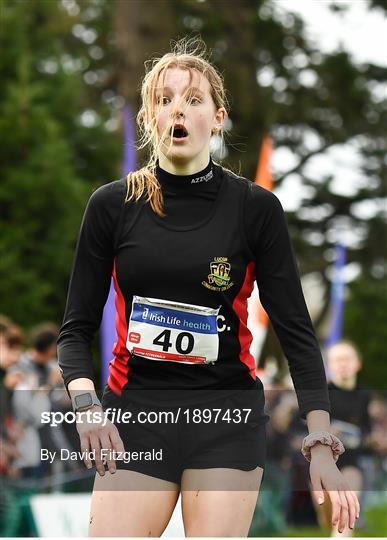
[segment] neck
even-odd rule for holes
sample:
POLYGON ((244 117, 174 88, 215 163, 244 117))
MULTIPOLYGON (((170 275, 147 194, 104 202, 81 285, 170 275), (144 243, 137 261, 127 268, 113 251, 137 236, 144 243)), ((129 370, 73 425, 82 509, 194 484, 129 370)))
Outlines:
POLYGON ((158 160, 161 168, 171 174, 176 175, 192 175, 205 169, 210 161, 210 157, 209 153, 199 156, 195 159, 190 161, 181 161, 171 160, 167 158, 164 154, 160 153, 158 160))
POLYGON ((168 189, 173 188, 174 192, 181 189, 185 190, 188 189, 202 192, 203 190, 207 192, 208 190, 212 191, 215 185, 213 179, 215 174, 211 157, 204 168, 191 174, 175 174, 168 171, 163 168, 157 160, 155 172, 162 187, 168 189))

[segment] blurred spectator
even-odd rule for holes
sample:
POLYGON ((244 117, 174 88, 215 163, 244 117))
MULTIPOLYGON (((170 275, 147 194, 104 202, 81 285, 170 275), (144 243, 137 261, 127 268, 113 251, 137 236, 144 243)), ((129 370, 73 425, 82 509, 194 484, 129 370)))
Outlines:
POLYGON ((11 399, 14 386, 19 382, 20 376, 16 375, 14 376, 10 375, 10 370, 20 357, 23 345, 23 335, 22 330, 7 317, 0 314, 0 421, 0 443, 1 447, 0 460, 0 475, 11 474, 13 460, 19 455, 15 443, 15 441, 21 433, 20 427, 13 420, 11 408, 11 399))
POLYGON ((282 467, 286 466, 287 472, 286 476, 287 482, 284 488, 284 514, 286 518, 286 523, 295 526, 316 525, 316 516, 309 491, 309 464, 300 452, 303 438, 307 435, 307 426, 305 420, 301 419, 298 406, 297 397, 290 377, 287 375, 283 382, 283 390, 272 415, 273 427, 282 436, 282 440, 277 438, 277 444, 282 446, 282 467))
POLYGON ((289 454, 289 427, 295 409, 298 410, 297 401, 293 390, 289 390, 288 381, 277 372, 271 369, 271 376, 266 376, 265 389, 266 405, 271 421, 266 425, 267 441, 267 454, 265 470, 265 478, 266 486, 263 497, 267 503, 268 513, 270 520, 271 527, 269 532, 281 536, 286 528, 286 509, 290 495, 291 460, 289 454))
POLYGON ((62 385, 62 380, 55 357, 56 351, 56 342, 58 334, 58 327, 50 323, 44 323, 34 328, 31 332, 31 341, 32 347, 21 355, 19 362, 11 369, 11 373, 21 373, 22 377, 15 388, 12 401, 13 411, 16 420, 23 425, 23 436, 18 439, 17 446, 20 456, 15 460, 15 464, 23 478, 40 478, 50 473, 50 467, 47 461, 42 462, 40 455, 41 448, 46 448, 50 451, 56 450, 52 431, 50 426, 41 423, 41 414, 45 411, 51 411, 50 393, 55 388, 62 385))
MULTIPOLYGON (((331 431, 341 439, 346 449, 345 453, 339 458, 337 465, 351 489, 359 495, 362 489, 364 481, 360 458, 366 452, 369 445, 369 437, 371 430, 371 425, 369 413, 370 393, 358 383, 358 374, 362 367, 362 362, 359 351, 351 341, 340 341, 328 349, 327 354, 328 371, 329 381, 328 386, 331 404, 331 431)), ((320 521, 327 526, 331 521, 330 516, 331 510, 329 504, 325 504, 317 509, 320 521)), ((332 536, 352 536, 352 530, 347 527, 340 535, 336 526, 332 531, 332 536)))
POLYGON ((0 324, 3 328, 2 335, 3 344, 2 348, 1 361, 1 367, 7 369, 18 362, 20 359, 23 349, 24 336, 21 328, 17 324, 12 323, 5 329, 3 325, 4 323, 4 319, 0 324))
POLYGON ((7 332, 12 322, 7 318, 1 314, 0 319, 0 412, 1 416, 0 431, 0 437, 3 437, 5 432, 5 426, 7 414, 9 410, 6 388, 4 382, 7 370, 8 362, 8 353, 7 332))
POLYGON ((1 413, 0 436, 1 451, 0 462, 0 475, 22 479, 40 479, 53 473, 67 469, 82 468, 80 464, 72 461, 64 462, 60 460, 60 449, 79 450, 79 438, 74 424, 68 423, 54 427, 41 423, 41 413, 45 411, 60 411, 65 413, 71 410, 71 402, 65 390, 56 357, 56 344, 59 328, 53 323, 42 323, 31 330, 29 338, 30 347, 27 351, 23 349, 24 336, 22 330, 7 317, 0 315, 0 403, 1 413), (57 459, 51 467, 47 462, 41 462, 41 448, 46 448, 50 451, 57 451, 57 459))
POLYGON ((252 525, 252 529, 257 536, 281 536, 285 533, 287 509, 292 498, 291 490, 293 473, 292 468, 293 451, 290 445, 293 419, 298 409, 297 400, 290 377, 281 375, 274 360, 268 358, 265 364, 265 370, 257 369, 257 376, 263 381, 265 389, 266 411, 270 417, 270 421, 266 425, 267 448, 266 463, 261 492, 257 503, 252 525))
POLYGON ((30 336, 31 348, 25 351, 20 357, 19 362, 15 365, 14 370, 21 371, 35 379, 34 387, 44 389, 47 385, 47 390, 62 383, 62 379, 56 358, 56 340, 58 335, 59 329, 55 324, 49 323, 42 323, 31 330, 30 336))
POLYGON ((369 411, 371 422, 371 432, 368 438, 368 444, 373 450, 372 455, 365 455, 361 457, 361 467, 364 472, 364 477, 365 483, 363 487, 363 493, 367 493, 367 498, 373 498, 375 503, 379 500, 383 500, 383 496, 386 492, 387 478, 387 400, 385 394, 380 393, 372 396, 369 406, 369 411))
POLYGON ((370 444, 385 464, 387 470, 387 402, 382 395, 375 395, 371 400, 369 407, 369 413, 371 420, 371 433, 369 439, 370 444))

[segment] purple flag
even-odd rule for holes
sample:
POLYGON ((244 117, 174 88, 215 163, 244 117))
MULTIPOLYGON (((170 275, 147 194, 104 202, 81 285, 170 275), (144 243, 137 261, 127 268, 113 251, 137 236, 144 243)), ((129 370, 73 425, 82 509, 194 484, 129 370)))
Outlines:
MULTIPOLYGON (((109 363, 112 359, 112 350, 117 338, 115 323, 116 310, 115 309, 115 293, 112 279, 108 298, 105 305, 103 315, 101 326, 100 339, 102 367, 102 385, 104 386, 107 382, 109 370, 109 363)), ((124 144, 124 153, 122 169, 122 175, 125 176, 131 171, 136 170, 135 137, 135 126, 133 117, 129 105, 125 105, 123 112, 124 144)))
POLYGON ((335 261, 332 281, 331 294, 331 323, 329 333, 326 342, 326 347, 329 347, 342 339, 344 308, 344 282, 343 275, 346 258, 346 250, 344 245, 340 241, 336 243, 335 252, 335 261))

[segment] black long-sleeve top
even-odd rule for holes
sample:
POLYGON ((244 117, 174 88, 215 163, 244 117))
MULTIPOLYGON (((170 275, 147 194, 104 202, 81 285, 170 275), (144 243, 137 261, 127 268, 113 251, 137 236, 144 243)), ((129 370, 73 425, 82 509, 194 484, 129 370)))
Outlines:
POLYGON ((302 416, 314 409, 330 410, 324 367, 316 336, 307 310, 283 209, 277 197, 267 190, 213 163, 210 158, 208 166, 200 172, 187 176, 173 175, 156 166, 156 174, 162 188, 167 218, 157 216, 146 201, 125 203, 126 177, 103 185, 91 195, 82 220, 71 275, 64 317, 58 340, 58 357, 65 384, 79 377, 93 378, 91 343, 100 324, 112 277, 116 293, 116 318, 117 338, 110 363, 108 385, 116 394, 147 402, 156 399, 165 404, 187 404, 193 397, 214 395, 214 390, 261 387, 249 349, 252 337, 247 325, 247 301, 256 280, 262 304, 269 316, 288 361, 302 416))

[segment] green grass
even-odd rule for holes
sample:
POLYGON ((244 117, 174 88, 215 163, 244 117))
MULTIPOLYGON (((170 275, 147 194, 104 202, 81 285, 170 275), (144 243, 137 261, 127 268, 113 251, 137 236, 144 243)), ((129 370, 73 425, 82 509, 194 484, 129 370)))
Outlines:
MULTIPOLYGON (((354 537, 387 537, 387 506, 384 505, 367 509, 365 517, 365 527, 354 532, 354 537)), ((330 536, 330 532, 316 527, 307 527, 303 528, 289 528, 283 535, 283 537, 326 537, 330 536)))

